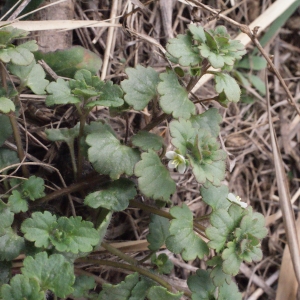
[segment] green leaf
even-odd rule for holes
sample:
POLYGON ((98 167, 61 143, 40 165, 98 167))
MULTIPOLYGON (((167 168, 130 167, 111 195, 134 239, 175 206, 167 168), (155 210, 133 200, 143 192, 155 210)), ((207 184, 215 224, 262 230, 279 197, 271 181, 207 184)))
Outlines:
POLYGON ((79 275, 81 276, 77 276, 75 282, 73 286, 74 290, 72 294, 73 296, 73 297, 77 298, 88 297, 89 293, 89 290, 94 289, 95 285, 96 285, 95 280, 93 277, 86 276, 84 275, 79 275))
POLYGON ((123 174, 132 175, 135 164, 140 160, 140 155, 138 150, 122 145, 117 138, 108 131, 104 131, 100 132, 94 133, 88 135, 86 139, 87 144, 91 146, 88 151, 89 160, 98 173, 109 175, 113 179, 117 179, 123 174))
POLYGON ((101 89, 101 95, 100 95, 98 100, 90 102, 85 106, 89 107, 93 107, 97 105, 101 106, 114 107, 118 107, 123 105, 124 104, 124 100, 122 99, 123 95, 123 91, 122 90, 119 86, 114 84, 110 81, 107 81, 103 86, 101 89))
POLYGON ((244 213, 242 208, 236 205, 231 205, 228 212, 224 209, 219 209, 215 211, 211 214, 210 219, 211 226, 207 227, 206 232, 207 237, 210 239, 209 246, 219 252, 223 249, 230 235, 238 225, 242 218, 244 213))
POLYGON ((210 273, 210 276, 215 286, 218 287, 222 286, 225 282, 229 284, 230 284, 232 278, 231 277, 231 276, 223 272, 222 266, 223 262, 222 258, 219 256, 214 256, 211 260, 207 261, 207 265, 210 266, 214 266, 210 273))
POLYGON ((71 90, 68 82, 60 78, 58 78, 56 82, 52 82, 48 85, 46 89, 48 93, 53 95, 51 95, 47 96, 46 100, 46 104, 47 106, 51 106, 57 104, 75 104, 81 102, 78 98, 71 95, 71 90))
POLYGON ((155 252, 151 257, 151 263, 156 265, 157 268, 157 272, 161 274, 170 274, 174 267, 174 264, 169 260, 168 256, 164 253, 158 255, 158 257, 157 258, 155 252))
POLYGON ((196 24, 191 24, 189 25, 188 26, 189 30, 192 34, 193 35, 193 39, 199 41, 201 43, 205 43, 206 39, 205 33, 203 27, 199 26, 194 25, 196 24))
POLYGON ((156 200, 161 200, 166 202, 170 202, 170 195, 174 193, 176 189, 176 185, 170 176, 169 172, 161 162, 157 154, 153 150, 149 150, 149 153, 142 153, 142 160, 136 164, 135 169, 135 174, 138 178, 138 184, 139 188, 143 194, 156 200))
POLYGON ((85 69, 89 71, 93 74, 95 74, 100 70, 102 63, 101 58, 96 54, 91 51, 84 48, 80 46, 75 46, 68 49, 54 51, 56 52, 43 53, 39 51, 34 53, 36 60, 44 60, 51 68, 58 75, 64 77, 73 78, 77 70, 85 69))
POLYGON ((249 70, 254 70, 258 71, 266 68, 267 67, 267 63, 265 59, 265 58, 257 56, 249 55, 248 55, 237 63, 235 67, 249 70))
POLYGON ((222 122, 222 118, 218 111, 219 110, 215 108, 211 108, 201 114, 196 115, 191 117, 190 121, 191 121, 193 127, 204 131, 211 134, 211 136, 216 137, 219 135, 220 129, 220 123, 222 122))
POLYGON ((4 143, 12 134, 13 133, 10 121, 8 116, 0 114, 0 122, 1 126, 0 135, 0 145, 1 147, 4 143))
POLYGON ((72 286, 75 280, 75 278, 73 270, 73 266, 60 254, 55 254, 48 256, 46 252, 39 252, 34 258, 29 256, 24 259, 23 265, 22 272, 26 277, 34 279, 38 281, 42 291, 50 290, 55 293, 56 296, 64 298, 65 297, 73 292, 72 286))
POLYGON ((125 178, 120 179, 112 182, 106 187, 103 190, 91 193, 84 199, 84 204, 89 206, 93 208, 103 207, 109 210, 114 211, 121 211, 126 209, 129 204, 129 200, 133 199, 136 195, 135 183, 130 180, 125 178))
POLYGON ((14 215, 10 210, 9 206, 6 204, 0 199, 0 235, 2 235, 4 234, 6 229, 10 227, 13 222, 14 218, 14 215))
POLYGON ((237 102, 239 101, 241 92, 239 86, 235 80, 234 78, 233 78, 229 75, 225 73, 221 73, 217 72, 213 74, 215 74, 215 81, 216 83, 215 88, 218 93, 222 93, 224 91, 225 94, 228 100, 233 102, 237 102))
POLYGON ((178 118, 189 119, 192 115, 196 113, 195 106, 188 98, 188 93, 185 88, 180 85, 177 78, 176 74, 171 71, 167 71, 169 72, 160 74, 161 81, 158 85, 157 89, 161 97, 159 102, 161 107, 164 112, 168 114, 172 114, 174 118, 178 118))
POLYGON ((257 89, 259 93, 263 96, 266 94, 266 86, 264 82, 257 76, 252 74, 248 74, 248 78, 252 85, 257 89))
POLYGON ((209 272, 204 270, 198 269, 195 275, 189 276, 187 282, 189 288, 192 292, 192 300, 206 300, 215 299, 214 296, 214 292, 216 288, 213 283, 212 280, 209 275, 209 272))
POLYGON ((26 212, 28 209, 28 205, 26 199, 22 198, 22 194, 17 190, 13 190, 12 193, 13 194, 9 196, 8 203, 12 212, 17 213, 21 212, 26 212))
POLYGON ((152 300, 164 299, 165 300, 178 300, 182 298, 183 293, 179 293, 179 292, 175 294, 169 292, 167 289, 160 286, 154 286, 150 288, 147 293, 147 299, 152 300))
POLYGON ((5 148, 0 148, 0 169, 2 169, 9 166, 14 164, 19 163, 19 160, 16 152, 5 148))
MULTIPOLYGON (((10 261, 0 261, 0 287, 9 282, 9 280, 11 276, 12 262, 10 261)), ((1 292, 0 294, 1 296, 1 292)))
POLYGON ((0 229, 0 260, 5 260, 10 261, 14 259, 23 251, 24 247, 24 239, 16 234, 11 227, 7 228, 0 229))
POLYGON ((35 94, 45 94, 45 89, 49 82, 49 81, 44 79, 46 75, 43 69, 39 63, 38 65, 34 59, 30 64, 26 66, 22 66, 13 64, 9 64, 8 67, 9 71, 13 74, 19 77, 21 81, 21 86, 25 87, 26 86, 30 88, 35 94))
POLYGON ((239 268, 242 262, 242 260, 236 252, 237 244, 236 242, 229 242, 227 243, 227 247, 222 253, 222 259, 224 260, 223 265, 223 270, 224 272, 233 276, 237 275, 239 271, 239 268))
POLYGON ((202 196, 202 200, 207 204, 212 207, 213 211, 218 211, 219 209, 223 209, 228 210, 228 209, 231 204, 227 199, 228 191, 228 187, 224 185, 222 185, 218 187, 216 187, 210 184, 211 185, 205 186, 207 187, 201 186, 200 191, 202 196))
POLYGON ((219 291, 219 295, 218 300, 242 300, 242 295, 239 291, 237 286, 233 281, 229 284, 226 283, 226 282, 220 287, 219 291))
POLYGON ((76 216, 78 217, 60 217, 57 222, 57 227, 53 231, 52 235, 50 235, 50 240, 57 250, 61 252, 65 251, 70 252, 77 254, 79 252, 89 252, 93 250, 93 246, 97 245, 99 241, 99 236, 97 230, 93 228, 93 223, 86 221, 82 220, 82 217, 76 216))
POLYGON ((189 147, 194 144, 196 133, 196 129, 192 127, 192 122, 191 124, 190 120, 185 120, 180 118, 177 122, 177 120, 173 120, 170 124, 170 133, 172 137, 172 143, 179 151, 183 156, 185 156, 187 151, 187 148, 191 148, 189 147))
POLYGON ((14 276, 10 282, 10 285, 6 284, 1 287, 1 292, 0 294, 3 299, 16 300, 24 299, 29 300, 41 300, 45 299, 45 295, 44 292, 40 291, 40 289, 39 284, 37 280, 33 278, 28 278, 23 275, 19 274, 15 276, 14 276))
POLYGON ((13 102, 9 99, 5 97, 0 97, 0 112, 6 114, 12 111, 14 112, 15 110, 15 106, 13 102))
POLYGON ((75 138, 78 137, 79 131, 79 125, 78 127, 77 125, 72 128, 48 129, 45 130, 46 135, 47 133, 47 138, 51 141, 63 141, 67 143, 67 144, 71 144, 73 143, 75 138))
POLYGON ((193 44, 193 43, 191 35, 185 34, 186 35, 179 34, 176 38, 170 39, 169 40, 167 46, 167 51, 174 57, 179 59, 179 64, 183 66, 193 66, 198 64, 201 63, 202 59, 197 48, 193 44))
MULTIPOLYGON (((126 276, 125 280, 120 283, 116 285, 107 284, 103 284, 102 289, 103 287, 103 289, 99 295, 98 300, 130 300, 134 299, 134 295, 133 291, 136 286, 138 285, 139 281, 139 274, 137 273, 133 273, 133 274, 126 276)), ((143 299, 145 298, 141 298, 139 299, 143 299)))
POLYGON ((148 247, 151 251, 155 251, 159 250, 161 246, 165 244, 165 242, 166 238, 170 235, 169 228, 170 224, 168 219, 154 214, 151 214, 149 228, 149 233, 147 236, 147 240, 149 243, 148 247))
POLYGON ((35 242, 35 246, 39 248, 40 247, 48 248, 50 243, 50 237, 57 226, 57 218, 49 212, 45 211, 44 213, 36 212, 32 213, 31 217, 24 220, 21 226, 21 230, 24 234, 25 238, 30 241, 35 242))
POLYGON ((176 219, 171 220, 170 231, 170 236, 166 240, 166 245, 168 249, 172 252, 176 254, 182 253, 182 258, 185 260, 194 260, 197 256, 201 259, 208 254, 208 248, 206 244, 193 230, 193 215, 186 204, 183 204, 182 207, 173 207, 170 211, 171 215, 176 219))
POLYGON ((44 190, 45 188, 44 184, 44 180, 42 178, 34 176, 30 176, 28 180, 24 181, 21 186, 22 190, 23 197, 29 198, 29 199, 33 201, 40 198, 45 196, 44 190))
POLYGON ((127 68, 124 72, 128 75, 128 79, 121 82, 121 86, 125 93, 125 97, 124 98, 127 103, 132 106, 136 110, 143 110, 147 106, 149 102, 157 96, 157 92, 156 90, 159 79, 158 74, 153 68, 149 67, 146 68, 140 65, 137 65, 136 68, 127 68))
MULTIPOLYGON (((11 44, 12 41, 17 38, 22 38, 26 37, 29 33, 30 32, 21 29, 17 29, 17 28, 10 26, 5 27, 1 28, 0 33, 0 48, 4 48, 6 45, 11 44)), ((8 7, 11 8, 11 7, 12 6, 8 7)))
POLYGON ((150 149, 157 151, 161 149, 164 143, 164 141, 162 137, 156 134, 145 131, 139 131, 137 134, 132 137, 132 144, 137 147, 138 147, 143 150, 146 151, 150 149))
POLYGON ((211 50, 211 49, 208 45, 204 44, 203 44, 199 46, 200 52, 203 57, 207 58, 210 63, 215 69, 222 68, 225 66, 224 57, 220 54, 215 51, 217 50, 211 50))

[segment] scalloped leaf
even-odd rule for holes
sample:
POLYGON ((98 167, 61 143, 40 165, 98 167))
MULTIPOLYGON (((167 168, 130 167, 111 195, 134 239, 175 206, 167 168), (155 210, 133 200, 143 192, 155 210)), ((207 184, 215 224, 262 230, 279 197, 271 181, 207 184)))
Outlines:
POLYGON ((192 116, 190 120, 191 122, 193 127, 198 129, 203 130, 207 133, 210 133, 212 137, 217 137, 220 131, 220 123, 222 122, 222 118, 218 111, 218 109, 214 108, 210 108, 205 112, 201 114, 194 116, 192 116))
POLYGON ((73 143, 75 138, 78 137, 79 133, 79 122, 77 127, 77 125, 72 128, 64 128, 56 129, 50 128, 52 129, 46 129, 45 132, 47 136, 47 138, 51 141, 63 141, 67 143, 67 144, 71 144, 73 143))
POLYGON ((19 236, 15 233, 11 227, 0 230, 0 260, 5 260, 10 261, 16 258, 24 249, 24 238, 19 236))
POLYGON ((160 274, 170 274, 174 267, 174 265, 173 263, 168 257, 165 253, 158 254, 157 258, 155 252, 151 257, 151 263, 157 266, 157 272, 160 274))
POLYGON ((27 200, 23 198, 21 193, 17 190, 13 190, 12 193, 12 195, 10 195, 8 200, 8 204, 12 212, 17 213, 22 212, 26 212, 28 209, 28 205, 27 200))
POLYGON ((180 118, 177 122, 177 120, 173 120, 170 124, 170 133, 172 137, 172 143, 180 152, 184 157, 185 156, 187 151, 187 148, 191 148, 191 147, 194 143, 196 134, 196 130, 195 127, 194 129, 190 120, 185 120, 180 118))
POLYGON ((188 26, 189 30, 192 34, 193 35, 193 39, 199 41, 201 43, 205 43, 206 39, 205 33, 203 27, 201 26, 196 26, 195 24, 191 24, 189 25, 188 26))
POLYGON ((103 190, 94 192, 88 195, 84 200, 84 204, 94 208, 102 207, 112 211, 121 211, 126 209, 129 204, 129 200, 133 199, 136 195, 135 183, 130 180, 125 178, 120 179, 112 182, 106 187, 103 190))
POLYGON ((14 218, 14 215, 10 210, 9 206, 6 204, 0 199, 0 235, 2 235, 4 234, 6 229, 10 227, 13 222, 14 218))
POLYGON ((48 85, 46 89, 48 93, 53 95, 48 95, 46 99, 46 104, 47 106, 51 106, 57 104, 75 104, 80 102, 79 98, 75 97, 71 94, 71 90, 68 82, 60 78, 58 78, 56 82, 52 82, 48 85))
POLYGON ((228 187, 224 185, 222 185, 218 187, 216 187, 210 184, 209 183, 206 187, 202 186, 200 190, 202 196, 202 200, 207 204, 212 207, 213 211, 218 211, 219 209, 223 209, 228 210, 228 209, 231 204, 227 199, 228 191, 228 187))
POLYGON ((214 294, 216 288, 213 283, 212 280, 209 275, 209 272, 205 270, 198 269, 195 275, 189 276, 187 282, 189 288, 192 292, 192 299, 195 300, 202 300, 215 299, 214 294))
POLYGON ((219 209, 211 214, 210 219, 211 224, 206 230, 206 234, 210 241, 208 244, 210 248, 216 249, 217 252, 220 252, 224 247, 226 243, 229 236, 239 224, 242 218, 247 211, 243 211, 243 209, 237 205, 232 204, 227 212, 225 209, 219 209))
POLYGON ((147 292, 147 299, 152 300, 164 299, 165 300, 178 300, 182 298, 183 293, 179 293, 179 292, 175 294, 171 293, 165 288, 161 286, 152 286, 147 292))
POLYGON ((30 179, 24 181, 21 186, 22 192, 23 197, 26 198, 31 199, 29 200, 33 201, 40 198, 45 196, 44 190, 45 190, 44 180, 42 178, 34 176, 32 176, 28 178, 30 179))
MULTIPOLYGON (((9 282, 11 275, 12 262, 10 261, 0 261, 0 287, 9 282)), ((1 296, 1 292, 0 294, 1 296)))
POLYGON ((149 150, 149 153, 142 153, 142 160, 136 164, 134 173, 138 177, 138 184, 139 188, 143 194, 156 200, 161 200, 166 202, 170 202, 170 195, 174 193, 176 189, 176 184, 172 179, 169 172, 166 168, 161 162, 159 157, 153 150, 149 150))
POLYGON ((91 290, 95 288, 96 282, 95 284, 95 279, 92 277, 84 275, 79 275, 78 277, 77 275, 75 282, 73 286, 74 290, 72 294, 73 296, 73 297, 77 298, 88 297, 89 295, 89 290, 91 290))
POLYGON ((236 249, 238 246, 236 242, 229 242, 227 243, 227 247, 222 253, 222 258, 224 261, 222 267, 224 272, 233 276, 237 275, 239 271, 240 266, 242 262, 242 258, 240 258, 236 251, 236 249))
POLYGON ((65 297, 73 292, 72 284, 73 286, 75 279, 73 270, 73 266, 65 259, 63 255, 59 254, 55 254, 48 256, 46 252, 39 252, 34 258, 29 256, 24 259, 23 265, 22 272, 26 277, 35 279, 38 281, 41 288, 44 291, 50 290, 55 293, 56 296, 64 298, 65 297))
POLYGON ((135 273, 126 276, 125 280, 120 283, 116 285, 107 284, 103 284, 102 287, 103 289, 99 295, 98 299, 105 300, 128 300, 128 299, 132 300, 136 300, 145 299, 147 290, 153 285, 153 282, 147 281, 142 279, 140 282, 139 277, 139 273, 135 273))
POLYGON ((35 94, 46 94, 45 89, 46 87, 49 83, 49 81, 45 79, 46 74, 45 73, 41 65, 37 64, 35 60, 33 60, 30 64, 26 66, 22 66, 13 64, 9 64, 8 67, 9 71, 13 74, 17 76, 18 76, 21 81, 21 85, 25 87, 26 86, 30 88, 35 94))
POLYGON ((35 242, 35 246, 39 248, 41 247, 48 248, 50 244, 50 236, 55 228, 57 227, 57 220, 56 216, 47 211, 43 212, 45 213, 40 212, 36 212, 32 213, 31 217, 24 220, 21 226, 21 230, 24 234, 25 238, 30 241, 35 242))
POLYGON ((151 251, 155 251, 159 250, 161 246, 165 244, 166 237, 167 238, 170 234, 169 229, 170 223, 168 219, 154 214, 151 214, 149 228, 149 233, 147 236, 147 240, 149 243, 148 247, 151 251))
POLYGON ((211 260, 207 261, 207 265, 210 266, 214 266, 210 273, 210 276, 215 286, 218 287, 222 286, 225 282, 228 284, 230 284, 232 280, 232 277, 228 274, 224 273, 222 267, 223 261, 221 257, 219 256, 214 256, 211 260))
POLYGON ((164 143, 164 141, 162 137, 156 134, 145 131, 139 131, 137 134, 132 137, 132 144, 137 147, 138 147, 143 150, 146 151, 150 149, 157 151, 161 149, 164 143))
POLYGON ((199 51, 195 45, 193 45, 193 41, 191 35, 187 34, 184 35, 180 34, 175 38, 171 39, 169 39, 167 46, 167 51, 174 57, 179 59, 179 61, 180 65, 185 66, 192 66, 200 64, 202 60, 199 51))
POLYGON ((41 291, 40 292, 40 287, 38 282, 36 279, 32 278, 28 278, 23 275, 20 274, 16 275, 11 279, 10 284, 6 284, 1 287, 0 298, 12 300, 18 300, 22 299, 31 300, 44 300, 45 298, 45 293, 41 291))
POLYGON ((143 110, 147 106, 149 102, 157 96, 157 92, 156 90, 159 79, 158 73, 151 67, 146 68, 140 65, 137 65, 136 68, 127 68, 125 71, 129 78, 121 82, 121 86, 125 93, 125 97, 124 98, 127 103, 132 106, 136 110, 143 110))
POLYGON ((182 207, 175 207, 171 208, 170 213, 175 219, 171 220, 170 231, 170 236, 166 240, 166 245, 169 250, 174 253, 177 254, 181 253, 184 260, 192 260, 198 257, 201 259, 208 254, 208 248, 206 244, 193 230, 193 215, 192 213, 186 204, 183 204, 182 207))
POLYGON ((218 300, 229 300, 227 299, 234 300, 242 300, 242 295, 239 291, 237 286, 232 280, 230 284, 227 284, 226 282, 220 287, 219 292, 218 300))
POLYGON ((9 99, 5 97, 0 97, 0 112, 6 114, 12 111, 13 113, 15 110, 15 106, 13 102, 9 99))
POLYGON ((224 92, 226 96, 227 99, 232 102, 238 102, 240 99, 241 91, 239 86, 234 78, 229 75, 230 74, 216 72, 214 77, 216 85, 215 86, 216 91, 220 94, 220 93, 224 92))
POLYGON ((26 37, 29 33, 30 32, 20 29, 10 26, 5 27, 1 28, 0 33, 0 44, 1 48, 11 43, 14 39, 26 37))
POLYGON ((86 106, 87 107, 93 107, 97 105, 109 107, 119 107, 123 105, 124 104, 124 100, 122 99, 123 95, 123 91, 118 85, 114 85, 112 81, 107 81, 103 86, 101 89, 101 93, 98 100, 89 102, 86 106))
POLYGON ((89 160, 92 164, 96 171, 102 174, 109 175, 113 179, 117 179, 123 174, 132 175, 135 164, 140 160, 140 154, 138 150, 122 145, 117 138, 108 131, 104 131, 102 132, 92 133, 87 136, 86 141, 89 146, 91 146, 88 151, 89 160))
POLYGON ((93 250, 93 246, 97 245, 99 241, 99 235, 97 231, 91 222, 82 220, 82 217, 76 216, 78 217, 60 217, 57 222, 57 226, 54 231, 50 238, 51 241, 58 251, 62 252, 64 251, 71 252, 76 254, 80 252, 89 252, 93 250))
POLYGON ((161 81, 158 85, 157 89, 161 97, 159 101, 161 107, 164 112, 168 114, 172 114, 174 118, 179 118, 188 119, 196 113, 195 106, 193 102, 188 99, 188 93, 185 88, 180 85, 177 78, 176 74, 172 71, 168 71, 167 73, 163 73, 159 75, 161 81))

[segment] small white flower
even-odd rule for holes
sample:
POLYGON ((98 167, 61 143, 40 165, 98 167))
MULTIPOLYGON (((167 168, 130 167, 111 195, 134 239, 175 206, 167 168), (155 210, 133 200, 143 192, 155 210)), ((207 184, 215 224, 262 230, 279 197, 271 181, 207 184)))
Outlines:
POLYGON ((172 169, 177 168, 179 173, 182 174, 185 172, 187 164, 185 159, 184 156, 183 156, 179 154, 174 151, 169 151, 166 153, 166 157, 171 160, 168 162, 168 167, 172 169))
POLYGON ((227 198, 230 202, 235 203, 239 205, 243 208, 246 208, 247 207, 247 203, 241 201, 241 198, 238 196, 233 195, 235 194, 229 193, 227 197, 227 198))

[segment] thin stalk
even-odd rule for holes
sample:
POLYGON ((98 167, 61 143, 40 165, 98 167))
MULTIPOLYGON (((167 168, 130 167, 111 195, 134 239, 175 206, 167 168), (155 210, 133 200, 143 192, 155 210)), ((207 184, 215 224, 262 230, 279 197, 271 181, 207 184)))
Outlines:
POLYGON ((104 242, 102 242, 101 245, 102 247, 112 254, 117 256, 123 260, 133 265, 138 265, 139 262, 135 259, 125 254, 121 251, 117 249, 109 244, 104 242))
POLYGON ((122 263, 113 261, 102 260, 86 258, 80 258, 75 261, 81 263, 99 264, 99 265, 115 267, 115 268, 128 270, 134 272, 138 272, 138 273, 147 277, 155 281, 161 285, 162 286, 166 288, 171 292, 172 292, 172 286, 167 282, 157 275, 143 268, 136 266, 122 263))
POLYGON ((67 143, 67 144, 69 148, 71 158, 72 166, 74 174, 74 177, 76 180, 78 172, 76 162, 74 147, 74 140, 73 140, 69 143, 67 143))
POLYGON ((86 118, 87 116, 86 112, 85 112, 80 115, 80 123, 79 134, 77 139, 78 151, 78 161, 77 176, 77 180, 79 180, 80 179, 82 175, 83 163, 83 154, 81 150, 81 143, 80 145, 81 137, 85 136, 84 135, 84 127, 86 122, 86 118))

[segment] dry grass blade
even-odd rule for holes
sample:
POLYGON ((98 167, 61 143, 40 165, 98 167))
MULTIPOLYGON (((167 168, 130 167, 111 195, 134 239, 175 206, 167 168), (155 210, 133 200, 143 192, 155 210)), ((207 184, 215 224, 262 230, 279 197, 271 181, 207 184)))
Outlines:
MULTIPOLYGON (((281 155, 278 145, 275 133, 273 126, 271 115, 270 102, 269 91, 267 87, 266 94, 267 106, 271 141, 273 154, 275 167, 276 179, 277 183, 281 209, 283 214, 283 218, 285 230, 292 260, 295 273, 299 285, 300 282, 300 255, 298 239, 296 228, 295 220, 292 208, 289 190, 288 188, 286 175, 285 173, 281 155)), ((267 71, 266 74, 266 86, 268 86, 267 83, 267 71)))
MULTIPOLYGON (((297 295, 297 286, 298 288, 297 281, 295 275, 295 273, 291 271, 293 267, 292 264, 290 253, 288 245, 286 245, 283 256, 280 270, 278 286, 276 296, 276 300, 287 299, 291 300, 295 300, 297 295)), ((300 238, 300 218, 298 217, 296 224, 297 228, 298 238, 300 238)))

